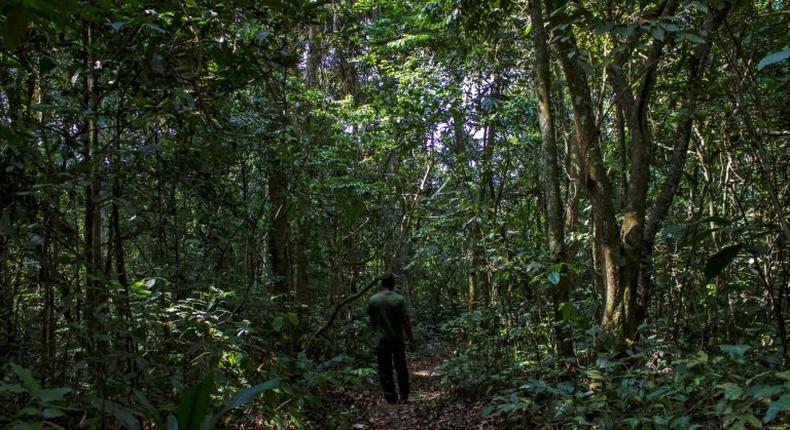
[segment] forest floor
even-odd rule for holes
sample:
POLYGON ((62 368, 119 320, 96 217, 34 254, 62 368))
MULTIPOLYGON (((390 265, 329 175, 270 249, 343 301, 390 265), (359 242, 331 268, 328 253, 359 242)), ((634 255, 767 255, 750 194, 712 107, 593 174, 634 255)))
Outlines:
POLYGON ((455 396, 452 392, 451 388, 442 384, 441 363, 450 353, 448 346, 442 343, 427 343, 414 354, 407 355, 407 363, 410 371, 411 393, 409 402, 405 404, 388 405, 382 398, 377 379, 359 389, 347 394, 346 401, 350 403, 349 408, 350 412, 349 421, 354 429, 397 429, 401 430, 420 429, 440 429, 444 430, 465 429, 496 429, 496 422, 490 418, 484 418, 481 413, 483 401, 471 403, 455 396))

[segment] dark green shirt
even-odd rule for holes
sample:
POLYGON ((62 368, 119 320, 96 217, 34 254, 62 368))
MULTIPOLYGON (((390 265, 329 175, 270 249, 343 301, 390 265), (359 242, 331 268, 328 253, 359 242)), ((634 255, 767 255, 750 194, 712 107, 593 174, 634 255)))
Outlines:
POLYGON ((404 345, 404 319, 408 317, 408 313, 405 301, 402 295, 388 290, 384 290, 370 297, 367 312, 375 332, 377 347, 395 347, 404 345))

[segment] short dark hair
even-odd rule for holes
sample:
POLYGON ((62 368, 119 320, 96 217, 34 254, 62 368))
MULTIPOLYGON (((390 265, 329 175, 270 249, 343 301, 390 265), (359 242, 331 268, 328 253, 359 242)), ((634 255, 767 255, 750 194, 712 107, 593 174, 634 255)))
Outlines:
POLYGON ((381 281, 381 287, 389 290, 393 290, 395 285, 395 278, 393 274, 391 273, 387 273, 382 276, 381 281))

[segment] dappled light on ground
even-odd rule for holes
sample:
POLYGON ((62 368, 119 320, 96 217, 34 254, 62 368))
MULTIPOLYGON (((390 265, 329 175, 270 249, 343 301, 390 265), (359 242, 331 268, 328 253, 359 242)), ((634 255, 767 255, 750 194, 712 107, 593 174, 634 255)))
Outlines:
POLYGON ((356 394, 354 407, 358 413, 352 417, 352 428, 357 429, 401 429, 405 430, 416 429, 457 430, 464 429, 497 429, 495 420, 481 416, 482 402, 469 403, 457 397, 449 386, 442 384, 441 363, 449 352, 443 344, 429 343, 412 355, 410 363, 410 374, 412 386, 412 394, 408 403, 404 404, 389 405, 381 398, 377 382, 373 381, 356 394))

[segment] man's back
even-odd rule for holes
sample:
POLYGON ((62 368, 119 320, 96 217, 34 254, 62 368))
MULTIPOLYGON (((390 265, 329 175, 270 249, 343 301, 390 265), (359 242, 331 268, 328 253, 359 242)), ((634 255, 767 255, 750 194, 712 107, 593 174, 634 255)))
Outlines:
POLYGON ((404 319, 407 318, 406 304, 403 298, 400 294, 388 290, 384 290, 372 296, 369 300, 367 311, 376 334, 376 345, 380 347, 399 346, 404 345, 404 319))
POLYGON ((408 338, 413 351, 414 340, 412 329, 405 302, 402 296, 394 292, 395 280, 393 274, 386 274, 381 277, 381 291, 370 298, 367 307, 367 312, 376 335, 376 352, 379 378, 384 398, 388 403, 393 404, 400 400, 404 402, 408 400, 410 390, 408 369, 405 356, 404 333, 408 338), (393 379, 393 369, 398 373, 398 392, 396 392, 393 379))

